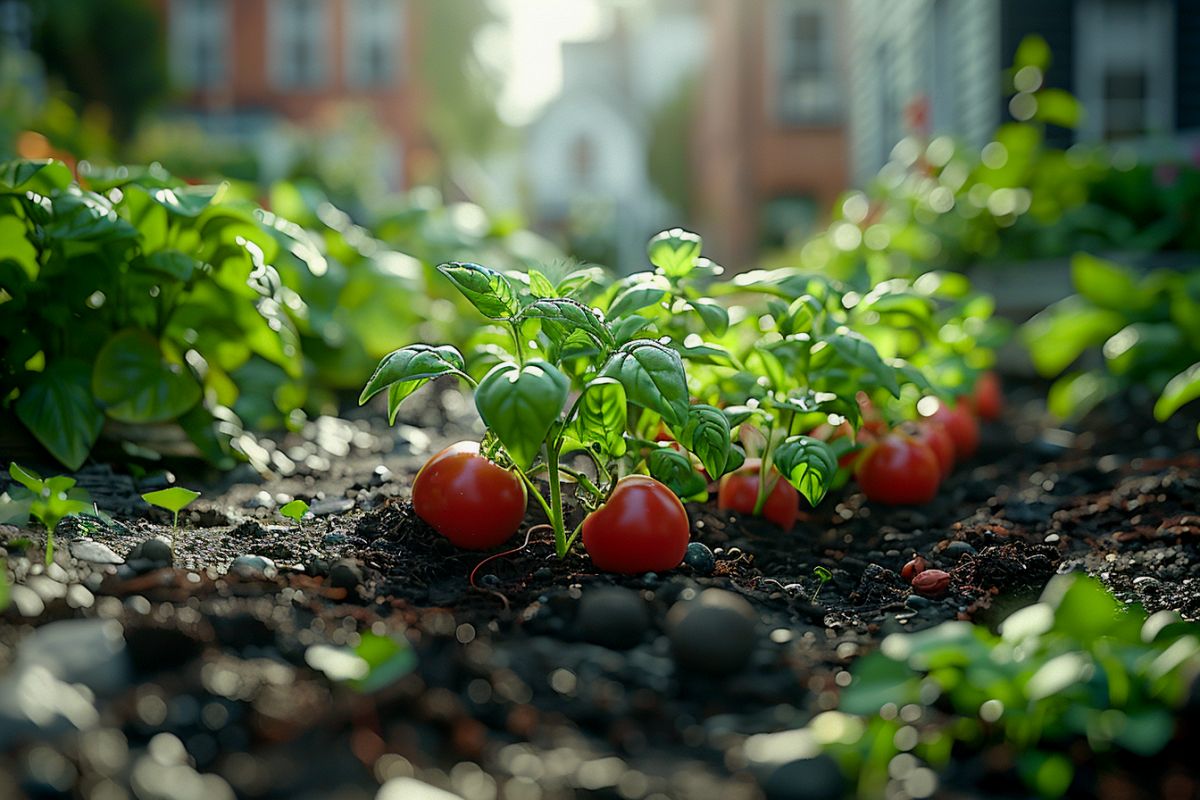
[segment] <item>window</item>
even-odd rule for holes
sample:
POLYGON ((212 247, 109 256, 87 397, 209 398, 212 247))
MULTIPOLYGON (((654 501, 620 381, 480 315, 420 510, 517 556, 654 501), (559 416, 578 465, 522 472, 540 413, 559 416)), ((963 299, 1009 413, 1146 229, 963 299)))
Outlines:
POLYGON ((324 0, 271 0, 268 21, 269 61, 271 78, 274 85, 284 89, 320 87, 326 83, 328 73, 327 36, 331 27, 328 20, 329 4, 324 0))
POLYGON ((169 29, 171 66, 174 79, 178 86, 194 89, 210 88, 221 85, 227 78, 228 44, 230 33, 227 0, 172 0, 170 8, 169 29))
POLYGON ((821 0, 776 0, 772 14, 768 15, 768 36, 774 39, 774 105, 777 118, 785 122, 805 123, 834 121, 839 112, 835 49, 836 37, 834 22, 835 5, 821 0))
POLYGON ((400 0, 352 0, 348 3, 347 38, 345 49, 347 81, 353 86, 368 87, 387 86, 394 82, 397 68, 397 53, 402 48, 403 40, 400 0))
POLYGON ((1075 68, 1078 93, 1087 112, 1081 133, 1087 139, 1117 141, 1169 130, 1173 127, 1174 63, 1171 3, 1164 0, 1086 0, 1077 7, 1078 50, 1075 68))

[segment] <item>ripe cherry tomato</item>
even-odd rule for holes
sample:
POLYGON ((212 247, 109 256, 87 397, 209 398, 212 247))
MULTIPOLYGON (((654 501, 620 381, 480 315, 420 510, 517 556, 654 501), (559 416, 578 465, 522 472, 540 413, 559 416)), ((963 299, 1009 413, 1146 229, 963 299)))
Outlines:
POLYGON ((952 409, 940 403, 938 409, 930 418, 944 425, 954 443, 956 460, 964 461, 973 456, 978 447, 980 434, 977 420, 961 399, 952 409))
MULTIPOLYGON (((761 459, 747 459, 740 469, 721 477, 718 494, 718 509, 732 510, 745 514, 753 514, 758 494, 761 459)), ((772 476, 776 482, 763 507, 762 516, 787 531, 791 530, 799 514, 799 492, 773 470, 772 476)))
POLYGON ((581 537, 585 548, 595 566, 604 571, 626 574, 671 570, 682 562, 690 537, 690 524, 684 505, 667 486, 649 476, 631 475, 619 480, 606 503, 588 515, 583 522, 581 537))
POLYGON ((993 421, 999 418, 1003 409, 1003 394, 999 377, 995 372, 989 371, 980 375, 976 383, 972 398, 972 405, 979 418, 989 421, 993 421))
POLYGON ((867 447, 878 438, 878 434, 865 427, 855 432, 849 422, 844 422, 835 428, 827 423, 822 424, 813 430, 809 435, 831 444, 838 443, 843 439, 853 442, 852 448, 838 459, 839 468, 852 469, 867 447))
POLYGON ((930 419, 924 419, 917 423, 904 427, 905 432, 910 434, 916 440, 925 444, 932 450, 938 461, 940 470, 940 477, 944 480, 952 471, 955 461, 955 445, 954 440, 943 423, 930 419))
POLYGON ((934 498, 940 482, 940 468, 937 458, 928 446, 903 433, 895 432, 881 439, 870 447, 856 468, 856 479, 868 499, 890 505, 924 504, 934 498))
POLYGON ((450 446, 431 457, 421 469, 413 483, 412 500, 414 511, 422 519, 460 548, 478 550, 494 548, 509 539, 517 530, 525 516, 527 500, 526 489, 519 477, 480 455, 478 442, 463 441, 450 446))

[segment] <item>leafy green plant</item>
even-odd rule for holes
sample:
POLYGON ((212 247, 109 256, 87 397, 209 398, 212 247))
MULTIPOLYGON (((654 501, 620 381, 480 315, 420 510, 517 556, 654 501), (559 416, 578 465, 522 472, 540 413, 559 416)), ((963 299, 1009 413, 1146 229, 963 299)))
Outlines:
POLYGON ((1040 602, 1015 612, 1001 625, 999 636, 980 626, 956 620, 915 634, 893 634, 884 640, 879 651, 856 661, 837 711, 821 715, 807 730, 837 759, 862 796, 883 796, 893 759, 907 752, 936 769, 947 765, 952 751, 1006 743, 1017 756, 1017 771, 1033 791, 1045 797, 1062 796, 1074 778, 1073 744, 1084 740, 1097 754, 1114 749, 1147 758, 1160 751, 1176 733, 1175 711, 1187 698, 1191 682, 1200 671, 1200 629, 1169 611, 1150 615, 1138 606, 1125 607, 1096 581, 1082 576, 1057 576, 1047 587, 1040 602))
POLYGON ((47 565, 52 561, 55 549, 54 532, 62 518, 86 512, 92 504, 88 491, 76 487, 76 480, 68 476, 56 476, 44 479, 35 472, 12 461, 9 467, 9 475, 17 485, 0 496, 0 523, 25 525, 31 517, 37 519, 47 531, 45 558, 47 565))
POLYGON ((1077 293, 1047 308, 1025 324, 1020 334, 1040 375, 1057 378, 1049 391, 1048 406, 1053 413, 1064 418, 1078 418, 1114 394, 1137 389, 1157 395, 1154 416, 1162 422, 1200 395, 1200 274, 1160 270, 1141 275, 1126 267, 1081 253, 1072 261, 1072 276, 1077 293), (1096 347, 1104 358, 1100 365, 1088 367, 1080 358, 1096 347))
POLYGON ((296 522, 299 527, 303 518, 309 511, 310 506, 305 501, 296 499, 289 502, 282 506, 279 510, 280 515, 296 522))
POLYGON ((142 499, 151 505, 161 508, 173 514, 173 527, 178 528, 178 514, 195 500, 200 497, 202 493, 181 487, 170 487, 165 489, 153 491, 142 495, 142 499))
POLYGON ((818 582, 810 599, 812 603, 816 603, 820 591, 826 583, 832 579, 832 573, 826 568, 822 566, 817 566, 813 571, 814 576, 818 582))
MULTIPOLYGON (((389 418, 393 420, 401 403, 424 383, 443 375, 454 375, 473 387, 476 407, 488 430, 481 451, 490 459, 510 468, 524 481, 548 517, 559 556, 567 554, 583 523, 567 533, 562 488, 564 478, 575 483, 575 499, 589 512, 606 501, 624 470, 646 470, 684 497, 706 494, 704 484, 686 455, 636 435, 638 420, 646 413, 667 424, 683 445, 718 476, 741 462, 731 442, 728 418, 714 407, 689 403, 685 363, 669 341, 642 337, 644 317, 630 318, 639 308, 619 307, 608 316, 578 300, 594 283, 594 272, 581 270, 553 283, 540 271, 530 271, 521 282, 478 264, 451 262, 437 268, 479 312, 495 324, 477 340, 470 369, 465 356, 453 346, 408 345, 385 357, 362 392, 360 403, 386 390, 389 418), (589 459, 591 475, 564 463, 563 455, 574 453, 589 459), (541 496, 531 478, 543 473, 549 485, 549 500, 541 496)), ((656 250, 659 258, 681 262, 696 255, 698 248, 681 241, 676 251, 656 250)))

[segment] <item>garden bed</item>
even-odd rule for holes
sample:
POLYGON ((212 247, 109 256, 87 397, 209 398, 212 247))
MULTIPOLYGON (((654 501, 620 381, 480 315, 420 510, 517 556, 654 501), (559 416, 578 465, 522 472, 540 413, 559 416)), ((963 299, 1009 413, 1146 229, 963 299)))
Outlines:
MULTIPOLYGON (((71 521, 59 530, 57 559, 45 569, 38 541, 9 558, 17 579, 0 631, 9 670, 0 681, 0 796, 106 796, 99 789, 132 788, 135 797, 374 797, 380 783, 395 780, 380 797, 425 797, 400 779, 413 777, 466 798, 759 798, 839 796, 839 780, 822 760, 805 762, 807 773, 784 775, 747 737, 796 729, 835 704, 848 667, 891 632, 918 630, 955 618, 992 625, 1036 598, 1055 573, 1082 570, 1099 576, 1120 599, 1199 618, 1200 457, 1193 447, 1194 421, 1132 427, 1133 410, 1109 408, 1076 434, 1045 425, 1031 390, 1012 393, 1008 417, 985 428, 980 453, 946 482, 934 503, 918 508, 886 508, 869 503, 851 485, 826 499, 789 534, 707 504, 688 504, 694 539, 712 547, 715 562, 629 578, 597 573, 578 550, 559 562, 548 537, 535 530, 527 548, 472 571, 484 556, 455 550, 413 514, 407 498, 413 475, 428 454, 469 430, 470 407, 456 391, 426 392, 411 405, 422 428, 326 419, 275 447, 288 474, 262 482, 242 470, 212 485, 172 531, 169 517, 149 512, 137 494, 148 487, 107 468, 88 467, 82 480, 118 526, 71 521), (747 600, 757 621, 745 642, 726 618, 665 635, 676 624, 668 611, 714 587, 747 600), (944 597, 917 596, 897 573, 914 553, 952 576, 944 597), (393 636, 409 645, 386 652, 368 677, 349 669, 344 648, 393 636), (274 510, 293 496, 310 501, 317 516, 295 527, 274 510), (142 543, 156 536, 175 541, 175 569, 160 564, 142 543)), ((1083 796, 1194 796, 1200 785, 1186 753, 1186 726, 1149 769, 1076 748, 1075 790, 1083 796)), ((944 778, 946 795, 1024 796, 1008 752, 964 748, 944 778)), ((909 795, 926 796, 935 789, 916 781, 909 795)))

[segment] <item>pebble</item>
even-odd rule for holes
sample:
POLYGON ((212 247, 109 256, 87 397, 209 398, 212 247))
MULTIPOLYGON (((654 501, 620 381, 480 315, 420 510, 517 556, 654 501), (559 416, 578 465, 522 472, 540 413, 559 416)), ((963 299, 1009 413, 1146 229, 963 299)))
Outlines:
POLYGON ((244 505, 250 509, 258 508, 273 509, 276 505, 275 500, 269 492, 264 490, 259 492, 244 505))
POLYGON ((75 559, 92 563, 118 565, 124 563, 123 559, 107 546, 98 542, 87 540, 71 542, 69 550, 71 554, 75 559))
POLYGON ((766 800, 838 800, 844 796, 845 782, 838 764, 829 755, 819 754, 812 758, 799 759, 788 762, 773 770, 762 783, 766 800))
POLYGON ((905 605, 911 609, 918 610, 928 608, 931 604, 931 600, 923 596, 916 594, 910 594, 905 601, 905 605))
POLYGON ((700 542, 690 542, 687 547, 683 562, 697 574, 706 576, 712 574, 715 568, 715 557, 712 551, 704 544, 700 542))
POLYGON ((34 618, 42 614, 45 608, 45 603, 37 592, 23 585, 15 585, 10 588, 10 602, 23 617, 34 618))
POLYGON ((170 565, 173 559, 172 549, 170 543, 162 539, 152 538, 144 541, 135 546, 129 553, 129 560, 141 559, 159 565, 170 565))
POLYGON ((369 480, 369 485, 373 487, 378 487, 390 482, 393 478, 393 474, 389 468, 383 465, 379 465, 373 471, 369 480))
POLYGON ((718 589, 706 589, 696 600, 677 603, 668 614, 667 622, 669 639, 677 664, 687 670, 718 676, 732 674, 742 669, 749 662, 756 640, 757 616, 748 602, 736 594, 718 589))
POLYGON ((971 545, 964 541, 952 541, 946 547, 944 551, 946 555, 957 559, 964 555, 974 554, 978 551, 971 545))
POLYGON ((345 544, 348 539, 346 533, 339 531, 335 531, 327 534, 323 537, 323 543, 327 545, 334 545, 345 544))
POLYGON ((356 506, 354 500, 347 497, 341 497, 321 500, 312 503, 309 510, 315 516, 324 516, 343 513, 350 511, 356 506))
POLYGON ((625 650, 633 647, 641 641, 650 624, 650 618, 645 603, 637 592, 619 587, 602 587, 586 590, 579 602, 577 621, 578 629, 586 641, 616 650, 625 650))
POLYGON ((272 559, 261 555, 245 554, 234 559, 229 568, 229 572, 244 578, 273 578, 278 572, 272 559))
POLYGON ((83 684, 93 691, 102 694, 116 693, 128 684, 131 670, 121 625, 114 620, 78 619, 53 622, 40 627, 18 645, 12 670, 42 667, 62 682, 83 684))
POLYGON ((346 559, 335 562, 329 569, 329 584, 335 588, 342 588, 352 592, 362 583, 363 577, 362 569, 355 561, 346 559))

